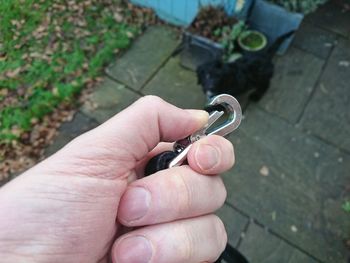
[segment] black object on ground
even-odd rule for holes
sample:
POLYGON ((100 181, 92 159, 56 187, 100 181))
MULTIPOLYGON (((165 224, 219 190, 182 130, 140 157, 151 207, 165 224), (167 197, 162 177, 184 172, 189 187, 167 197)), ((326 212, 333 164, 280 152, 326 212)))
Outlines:
POLYGON ((247 259, 236 249, 229 244, 227 244, 225 249, 224 251, 219 258, 215 263, 221 263, 225 262, 230 263, 249 263, 247 259))
POLYGON ((274 71, 273 57, 282 43, 294 34, 294 30, 279 37, 269 48, 259 52, 245 52, 242 57, 233 62, 225 63, 221 60, 213 60, 198 67, 197 72, 198 84, 200 84, 204 92, 208 98, 223 93, 237 96, 251 90, 255 90, 249 97, 254 101, 260 100, 269 87, 274 71))

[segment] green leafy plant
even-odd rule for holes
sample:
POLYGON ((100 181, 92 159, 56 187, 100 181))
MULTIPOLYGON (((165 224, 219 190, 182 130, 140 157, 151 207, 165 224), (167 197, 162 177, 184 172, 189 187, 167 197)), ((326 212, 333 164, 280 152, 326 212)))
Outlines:
POLYGON ((218 37, 219 37, 220 41, 219 42, 223 47, 225 51, 225 59, 228 60, 234 52, 235 50, 236 45, 236 41, 242 32, 246 29, 246 25, 243 21, 239 21, 231 27, 229 26, 225 26, 221 28, 219 28, 214 31, 214 35, 218 37))
POLYGON ((292 12, 298 12, 306 14, 308 14, 316 10, 320 5, 324 4, 328 0, 271 0, 269 1, 279 5, 292 12))

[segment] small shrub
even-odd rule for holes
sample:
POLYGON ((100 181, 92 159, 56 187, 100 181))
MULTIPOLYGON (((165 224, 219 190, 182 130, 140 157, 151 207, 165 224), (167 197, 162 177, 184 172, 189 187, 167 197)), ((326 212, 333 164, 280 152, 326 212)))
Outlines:
POLYGON ((306 14, 308 14, 315 11, 320 5, 324 4, 327 0, 270 0, 270 2, 272 2, 283 7, 288 10, 292 12, 298 12, 306 14))
POLYGON ((219 42, 220 43, 221 43, 225 50, 225 58, 228 59, 234 53, 236 40, 237 40, 240 35, 245 29, 246 27, 244 21, 240 21, 232 26, 225 26, 214 31, 214 35, 218 36, 219 42))

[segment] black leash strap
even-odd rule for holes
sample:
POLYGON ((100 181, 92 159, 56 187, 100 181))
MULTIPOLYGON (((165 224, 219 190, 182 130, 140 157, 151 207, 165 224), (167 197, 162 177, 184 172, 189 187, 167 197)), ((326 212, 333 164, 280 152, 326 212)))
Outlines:
POLYGON ((245 257, 236 249, 229 244, 227 244, 225 249, 224 251, 219 258, 215 263, 225 263, 223 262, 232 263, 249 263, 245 257))
POLYGON ((170 162, 179 154, 173 151, 166 151, 157 155, 150 159, 150 160, 146 166, 145 169, 145 176, 148 176, 162 170, 164 170, 168 168, 170 162))

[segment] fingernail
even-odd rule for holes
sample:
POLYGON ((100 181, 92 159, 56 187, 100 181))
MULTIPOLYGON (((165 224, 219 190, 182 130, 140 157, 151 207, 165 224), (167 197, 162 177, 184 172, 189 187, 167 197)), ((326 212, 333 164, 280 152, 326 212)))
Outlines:
POLYGON ((129 189, 128 189, 124 195, 123 198, 123 204, 122 219, 129 222, 137 220, 145 216, 150 206, 151 199, 151 195, 149 191, 144 188, 140 187, 133 187, 129 189))
POLYGON ((114 262, 121 263, 146 263, 151 261, 152 255, 152 248, 151 244, 149 240, 142 236, 133 236, 124 239, 119 243, 115 249, 114 257, 116 258, 114 262))
POLYGON ((204 125, 208 122, 208 119, 209 115, 206 111, 202 110, 187 110, 187 112, 188 112, 197 120, 204 125))
POLYGON ((216 166, 219 161, 219 154, 218 150, 214 147, 210 145, 206 144, 200 144, 197 149, 195 155, 196 160, 198 165, 203 171, 207 171, 212 169, 216 166))

